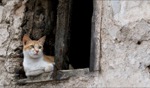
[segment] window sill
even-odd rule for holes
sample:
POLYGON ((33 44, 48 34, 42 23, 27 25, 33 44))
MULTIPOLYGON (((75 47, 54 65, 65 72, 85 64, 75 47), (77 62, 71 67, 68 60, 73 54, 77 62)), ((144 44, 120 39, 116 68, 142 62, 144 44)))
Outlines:
POLYGON ((77 77, 75 76, 85 75, 89 73, 89 68, 83 68, 85 69, 80 69, 66 70, 61 70, 57 72, 57 76, 55 81, 53 78, 48 74, 50 73, 44 73, 38 76, 34 77, 27 78, 25 79, 21 79, 16 81, 16 84, 21 85, 27 84, 38 83, 45 82, 56 81, 67 80, 71 77, 77 77))

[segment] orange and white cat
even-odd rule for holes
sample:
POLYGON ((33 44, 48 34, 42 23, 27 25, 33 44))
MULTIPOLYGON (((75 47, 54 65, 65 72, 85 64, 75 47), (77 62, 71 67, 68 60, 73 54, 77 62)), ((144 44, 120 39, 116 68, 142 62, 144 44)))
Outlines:
POLYGON ((52 73, 54 69, 54 57, 52 56, 47 56, 43 54, 43 45, 45 41, 45 36, 41 38, 38 40, 31 40, 27 34, 26 33, 23 37, 23 52, 24 56, 23 63, 24 70, 27 77, 40 75, 41 74, 45 72, 50 72, 52 73))

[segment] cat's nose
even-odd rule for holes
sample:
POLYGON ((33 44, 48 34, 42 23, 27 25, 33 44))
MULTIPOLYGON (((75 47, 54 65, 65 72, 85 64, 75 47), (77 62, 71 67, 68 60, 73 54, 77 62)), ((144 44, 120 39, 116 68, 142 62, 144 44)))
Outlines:
POLYGON ((36 50, 34 51, 37 53, 40 51, 36 50))

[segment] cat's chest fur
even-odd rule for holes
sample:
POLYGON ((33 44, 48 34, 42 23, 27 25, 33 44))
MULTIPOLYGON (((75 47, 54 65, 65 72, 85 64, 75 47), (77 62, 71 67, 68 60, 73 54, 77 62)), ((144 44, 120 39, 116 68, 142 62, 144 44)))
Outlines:
POLYGON ((48 63, 44 61, 42 57, 40 58, 35 59, 37 60, 25 57, 23 63, 25 71, 26 70, 30 70, 28 71, 32 70, 30 71, 34 70, 43 69, 44 71, 44 69, 48 64, 48 63))
POLYGON ((35 59, 27 57, 29 56, 26 57, 25 55, 23 62, 24 69, 26 74, 26 76, 35 76, 45 72, 49 72, 53 71, 54 67, 53 63, 49 63, 45 61, 43 57, 37 58, 35 59))

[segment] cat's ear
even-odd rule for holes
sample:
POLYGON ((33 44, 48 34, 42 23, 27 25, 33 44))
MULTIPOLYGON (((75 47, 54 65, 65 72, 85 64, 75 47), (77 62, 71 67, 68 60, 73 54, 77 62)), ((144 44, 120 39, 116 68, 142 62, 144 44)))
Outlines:
POLYGON ((46 37, 47 36, 44 36, 38 40, 39 44, 40 42, 42 46, 43 45, 45 41, 46 37))
POLYGON ((27 34, 24 35, 22 41, 23 39, 23 45, 26 45, 28 41, 30 41, 31 40, 27 34))

